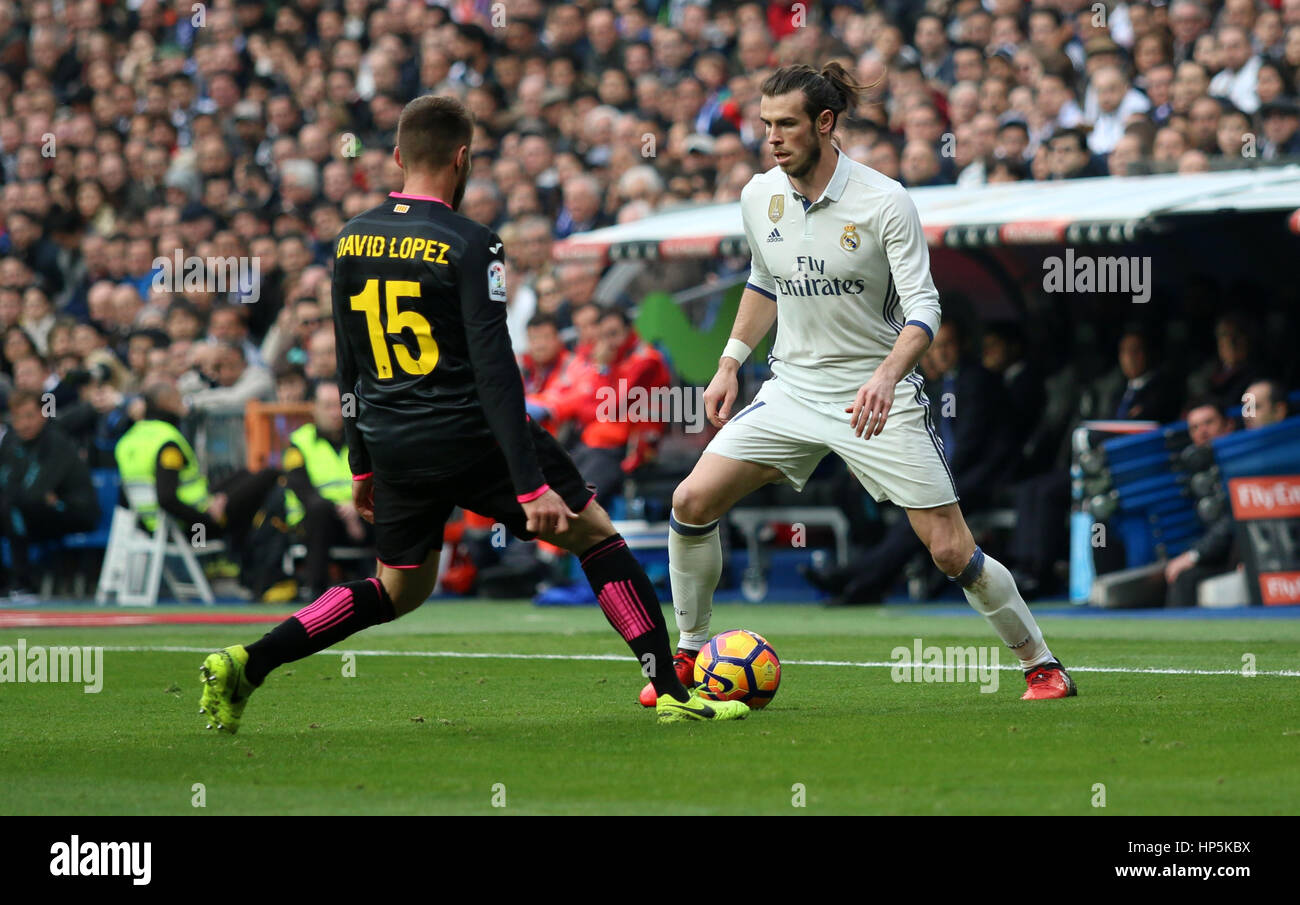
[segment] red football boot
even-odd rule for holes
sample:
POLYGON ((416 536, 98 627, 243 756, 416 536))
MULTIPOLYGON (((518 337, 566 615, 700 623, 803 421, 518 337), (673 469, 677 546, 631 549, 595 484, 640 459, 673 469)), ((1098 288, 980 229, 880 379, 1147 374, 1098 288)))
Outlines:
POLYGON ((1077 687, 1060 662, 1052 660, 1026 671, 1027 690, 1021 700, 1034 700, 1064 698, 1077 695, 1077 687))
MULTIPOLYGON (((689 689, 695 687, 694 674, 695 663, 698 651, 692 651, 678 650, 673 659, 673 664, 679 679, 684 686, 689 689)), ((644 707, 656 707, 658 695, 652 683, 648 683, 640 693, 639 702, 644 707)))

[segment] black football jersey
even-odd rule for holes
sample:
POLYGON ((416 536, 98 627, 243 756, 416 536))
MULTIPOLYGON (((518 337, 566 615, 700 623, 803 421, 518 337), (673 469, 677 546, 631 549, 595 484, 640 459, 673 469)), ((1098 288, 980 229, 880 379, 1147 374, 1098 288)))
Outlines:
POLYGON ((377 470, 390 477, 447 476, 463 469, 485 450, 499 445, 508 463, 512 482, 520 495, 534 491, 544 483, 527 424, 523 388, 507 330, 504 251, 500 238, 486 227, 451 210, 444 202, 427 197, 393 193, 384 203, 349 220, 336 241, 332 290, 339 376, 352 470, 356 476, 377 470))

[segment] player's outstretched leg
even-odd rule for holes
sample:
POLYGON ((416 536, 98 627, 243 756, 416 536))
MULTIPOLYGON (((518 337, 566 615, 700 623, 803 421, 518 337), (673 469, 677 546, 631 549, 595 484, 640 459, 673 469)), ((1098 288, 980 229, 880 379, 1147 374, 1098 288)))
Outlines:
POLYGON ((663 669, 663 665, 672 663, 667 628, 660 603, 651 582, 601 507, 593 500, 564 534, 541 535, 547 540, 577 554, 582 568, 608 621, 629 646, 651 681, 659 722, 741 719, 748 715, 749 708, 741 702, 706 701, 684 686, 675 668, 663 669))
POLYGON ((231 733, 237 732, 248 698, 273 669, 327 648, 364 629, 391 620, 412 610, 427 598, 436 580, 438 555, 436 551, 417 569, 397 570, 382 566, 378 577, 358 580, 332 587, 311 604, 297 612, 252 644, 231 646, 208 655, 200 669, 203 687, 199 713, 207 717, 208 727, 231 733))
MULTIPOLYGON (((720 536, 720 519, 735 503, 754 490, 779 478, 781 473, 771 467, 705 453, 691 473, 674 492, 668 543, 670 583, 679 638, 673 665, 684 684, 693 684, 695 660, 700 649, 709 640, 713 594, 720 578, 723 563, 720 536)), ((639 700, 643 706, 654 706, 657 698, 651 685, 642 690, 639 700)))
POLYGON ((937 566, 961 586, 969 604, 986 619, 1008 648, 1015 652, 1024 668, 1028 687, 1021 699, 1030 700, 1070 697, 1078 694, 1075 684, 1060 662, 1051 653, 1036 622, 1019 592, 1011 575, 1004 565, 984 553, 975 543, 957 505, 950 504, 932 509, 908 509, 908 515, 918 535, 928 548, 937 566))

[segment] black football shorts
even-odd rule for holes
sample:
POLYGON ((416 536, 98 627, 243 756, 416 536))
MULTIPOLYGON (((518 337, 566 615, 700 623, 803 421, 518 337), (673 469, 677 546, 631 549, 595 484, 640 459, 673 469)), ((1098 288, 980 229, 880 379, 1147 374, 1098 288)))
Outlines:
MULTIPOLYGON (((378 471, 373 476, 376 548, 379 562, 393 568, 413 568, 423 564, 431 551, 442 548, 444 525, 455 508, 459 507, 500 522, 516 537, 527 541, 536 537, 525 529, 526 517, 512 484, 504 455, 495 446, 456 474, 434 478, 387 478, 378 471)), ((581 512, 595 497, 595 488, 585 482, 569 455, 550 434, 530 420, 531 436, 546 484, 560 496, 573 512, 581 512)))

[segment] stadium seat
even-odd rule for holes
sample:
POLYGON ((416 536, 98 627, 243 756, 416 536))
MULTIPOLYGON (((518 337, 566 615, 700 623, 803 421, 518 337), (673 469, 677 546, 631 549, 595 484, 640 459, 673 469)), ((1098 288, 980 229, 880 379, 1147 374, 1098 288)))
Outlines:
MULTIPOLYGON (((353 561, 373 558, 376 550, 371 546, 331 546, 329 550, 329 559, 337 561, 353 561)), ((286 575, 294 575, 296 561, 306 558, 307 554, 307 547, 299 542, 287 547, 283 561, 283 568, 286 575)))
POLYGON ((112 468, 92 469, 91 476, 100 509, 100 522, 93 531, 70 534, 63 538, 63 547, 73 550, 104 549, 108 546, 113 511, 116 507, 120 486, 120 480, 117 470, 112 468))
POLYGON ((199 551, 192 545, 171 517, 157 509, 155 530, 151 534, 140 527, 137 513, 140 507, 156 505, 156 488, 152 483, 128 482, 123 488, 130 508, 114 507, 108 544, 96 594, 96 604, 105 605, 114 594, 118 604, 126 606, 156 606, 164 578, 170 591, 178 600, 197 598, 207 605, 214 604, 214 596, 197 558, 198 554, 212 554, 225 551, 225 544, 219 540, 207 541, 199 551), (165 563, 169 556, 180 557, 187 581, 173 575, 165 563))

